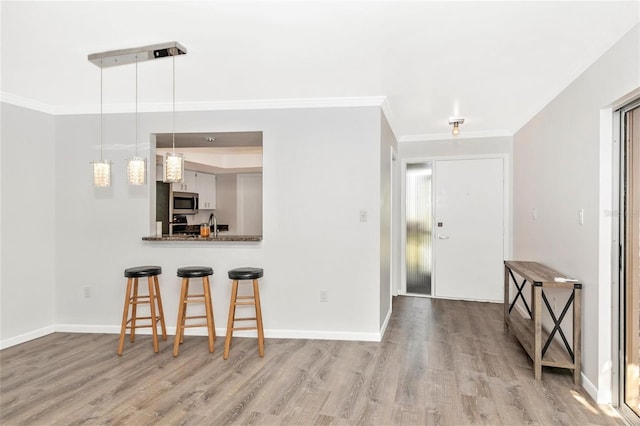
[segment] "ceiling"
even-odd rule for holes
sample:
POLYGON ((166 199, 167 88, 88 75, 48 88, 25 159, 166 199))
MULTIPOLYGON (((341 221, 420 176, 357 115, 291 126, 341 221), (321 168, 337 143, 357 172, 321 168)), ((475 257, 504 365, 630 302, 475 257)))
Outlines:
MULTIPOLYGON (((465 117, 460 136, 511 135, 626 33, 640 22, 640 1, 499 1, 495 2, 431 1, 289 1, 107 2, 1 1, 1 100, 58 114, 99 112, 101 71, 86 58, 93 53, 178 40, 188 52, 176 58, 176 110, 191 110, 323 106, 383 105, 399 141, 424 140, 450 136, 449 116, 465 117)), ((171 109, 172 60, 165 58, 138 64, 139 110, 154 111, 171 109)), ((103 70, 103 101, 105 112, 133 111, 135 103, 135 66, 127 65, 103 70)))

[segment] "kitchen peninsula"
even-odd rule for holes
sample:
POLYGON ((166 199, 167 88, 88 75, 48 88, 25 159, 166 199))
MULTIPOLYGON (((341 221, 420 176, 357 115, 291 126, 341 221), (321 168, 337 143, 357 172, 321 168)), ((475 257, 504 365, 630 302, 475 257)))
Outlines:
POLYGON ((262 235, 222 235, 206 237, 202 237, 198 235, 179 234, 175 235, 149 236, 141 238, 144 241, 168 241, 172 242, 181 241, 210 242, 214 242, 218 241, 225 242, 257 242, 262 241, 262 235))

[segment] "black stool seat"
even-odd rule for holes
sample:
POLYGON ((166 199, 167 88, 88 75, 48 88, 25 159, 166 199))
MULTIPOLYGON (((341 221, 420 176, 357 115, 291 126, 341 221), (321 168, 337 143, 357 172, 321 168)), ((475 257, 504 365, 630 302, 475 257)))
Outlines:
POLYGON ((160 266, 139 266, 137 267, 133 267, 125 269, 124 276, 128 278, 134 278, 147 277, 159 275, 163 272, 160 266))
POLYGON ((263 268, 245 267, 240 268, 236 268, 228 271, 228 275, 229 279, 236 280, 250 280, 257 279, 263 277, 263 268))
POLYGON ((213 268, 209 267, 197 266, 190 266, 188 267, 182 267, 177 269, 177 276, 180 277, 186 278, 203 277, 213 275, 213 268))

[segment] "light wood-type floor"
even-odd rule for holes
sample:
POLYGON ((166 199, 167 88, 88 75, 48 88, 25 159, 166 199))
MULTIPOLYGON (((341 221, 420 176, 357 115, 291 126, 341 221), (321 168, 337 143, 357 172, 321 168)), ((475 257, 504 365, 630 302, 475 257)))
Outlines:
POLYGON ((258 358, 256 339, 235 338, 228 362, 222 359, 224 338, 217 338, 215 354, 209 354, 205 337, 186 336, 178 358, 172 358, 172 336, 161 344, 160 354, 154 354, 149 336, 138 336, 134 344, 127 342, 123 356, 116 356, 118 335, 56 333, 0 352, 0 423, 4 425, 157 424, 219 425, 223 424, 350 425, 389 425, 393 424, 450 425, 482 424, 499 425, 541 424, 550 425, 624 424, 612 409, 594 404, 584 391, 573 386, 570 373, 564 370, 544 370, 542 382, 534 381, 531 362, 513 337, 503 332, 502 305, 421 298, 395 297, 393 307, 394 311, 382 343, 335 341, 267 339, 265 358, 258 358))

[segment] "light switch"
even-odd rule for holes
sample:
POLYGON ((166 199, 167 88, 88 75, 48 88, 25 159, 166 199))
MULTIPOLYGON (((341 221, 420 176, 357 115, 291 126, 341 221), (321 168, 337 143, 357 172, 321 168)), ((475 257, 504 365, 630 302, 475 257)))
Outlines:
POLYGON ((584 210, 582 207, 580 210, 579 208, 578 220, 580 225, 584 225, 584 210))
POLYGON ((360 222, 367 222, 368 218, 368 215, 367 210, 360 210, 360 222))
POLYGON ((534 207, 532 210, 532 218, 533 220, 537 220, 537 208, 534 207))

